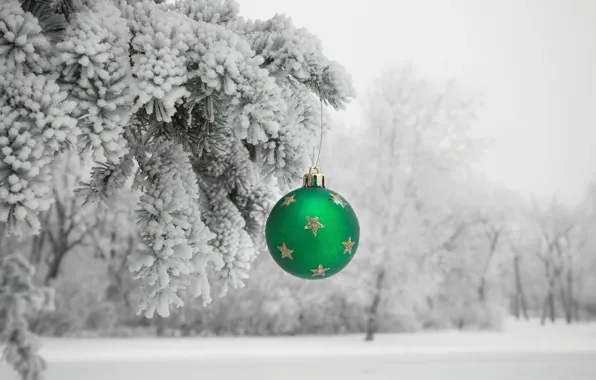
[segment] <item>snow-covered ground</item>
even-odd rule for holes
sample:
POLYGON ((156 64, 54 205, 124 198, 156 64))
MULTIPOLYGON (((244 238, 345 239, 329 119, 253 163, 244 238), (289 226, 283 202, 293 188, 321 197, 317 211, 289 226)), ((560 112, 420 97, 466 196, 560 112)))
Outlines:
MULTIPOLYGON (((120 379, 159 380, 174 376, 178 378, 251 379, 333 379, 352 380, 356 379, 445 380, 509 379, 546 380, 596 380, 596 324, 573 325, 569 326, 562 324, 542 326, 535 322, 527 323, 508 321, 502 332, 447 332, 380 335, 374 343, 364 343, 361 335, 337 336, 252 338, 187 338, 165 339, 146 338, 130 339, 45 339, 42 353, 49 363, 47 380, 115 380, 120 379)), ((12 380, 17 378, 2 364, 0 368, 0 380, 12 380)))

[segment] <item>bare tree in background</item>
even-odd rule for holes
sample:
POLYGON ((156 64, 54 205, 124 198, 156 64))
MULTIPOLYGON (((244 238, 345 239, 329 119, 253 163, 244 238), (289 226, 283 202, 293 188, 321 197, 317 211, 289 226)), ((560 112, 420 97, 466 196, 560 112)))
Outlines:
POLYGON ((127 307, 132 308, 132 303, 128 296, 132 282, 128 270, 128 256, 136 250, 139 238, 138 231, 134 222, 134 213, 133 208, 136 204, 134 194, 127 190, 122 190, 120 195, 113 200, 110 207, 103 205, 92 206, 94 213, 85 223, 89 232, 89 237, 96 257, 106 262, 109 285, 106 290, 106 299, 118 303, 122 303, 127 307))
POLYGON ((577 266, 578 253, 583 249, 584 241, 580 240, 576 236, 571 230, 570 233, 563 237, 556 247, 559 254, 564 262, 564 272, 560 284, 560 296, 563 304, 565 319, 568 324, 574 321, 579 322, 579 303, 576 294, 576 290, 579 276, 576 268, 577 266))
MULTIPOLYGON (((33 248, 41 250, 45 239, 49 242, 50 249, 45 253, 45 263, 47 267, 44 283, 48 285, 59 275, 61 267, 68 254, 78 247, 86 244, 94 231, 102 222, 102 218, 98 217, 93 211, 83 205, 84 200, 80 197, 76 196, 74 192, 81 179, 81 170, 78 155, 74 152, 67 152, 60 160, 55 163, 56 180, 53 185, 54 203, 43 219, 44 223, 43 231, 38 238, 33 241, 33 248), (90 218, 94 220, 89 223, 90 218)), ((40 253, 36 252, 32 256, 39 257, 40 253)))
MULTIPOLYGON (((540 246, 536 252, 536 256, 543 265, 546 284, 546 292, 543 300, 541 318, 541 324, 545 323, 547 317, 554 323, 558 315, 556 309, 557 288, 559 289, 560 299, 566 317, 569 315, 570 303, 573 296, 566 293, 565 289, 566 285, 564 282, 566 272, 573 276, 572 268, 568 265, 572 264, 571 258, 566 258, 571 252, 566 249, 569 241, 571 232, 576 226, 576 221, 571 217, 567 211, 562 209, 555 197, 546 211, 541 211, 536 201, 534 203, 534 214, 537 219, 540 237, 540 246)), ((570 318, 566 318, 568 322, 571 322, 570 318)))
POLYGON ((43 267, 44 271, 43 281, 47 286, 60 275, 61 269, 67 257, 78 249, 87 249, 107 262, 109 274, 116 285, 123 280, 123 270, 126 271, 126 256, 136 248, 136 228, 134 222, 132 206, 136 203, 131 191, 114 198, 111 204, 115 207, 108 208, 105 204, 100 207, 90 204, 84 204, 84 199, 74 193, 81 179, 82 170, 79 156, 74 152, 67 152, 54 163, 55 181, 53 185, 54 201, 50 209, 40 217, 41 227, 40 234, 30 237, 30 260, 32 265, 38 268, 43 267))
POLYGON ((478 295, 480 302, 484 304, 486 301, 486 290, 487 274, 494 257, 497 250, 497 246, 501 238, 504 227, 490 220, 483 221, 484 233, 487 239, 488 243, 487 255, 484 263, 480 277, 480 282, 478 288, 478 295))
POLYGON ((520 231, 519 225, 514 225, 514 227, 507 237, 508 237, 509 246, 512 252, 512 263, 513 267, 512 269, 514 285, 514 292, 512 298, 514 316, 519 320, 522 314, 525 320, 529 320, 527 299, 523 284, 521 265, 522 259, 522 249, 520 249, 521 243, 520 241, 522 237, 520 231))
POLYGON ((582 312, 587 313, 587 317, 596 316, 596 282, 593 274, 596 273, 596 234, 593 232, 596 231, 596 177, 589 185, 583 201, 578 207, 579 220, 578 227, 575 231, 572 247, 574 253, 573 264, 573 274, 567 273, 568 281, 572 281, 573 287, 574 300, 573 317, 576 321, 580 320, 582 312), (575 281, 571 280, 572 277, 575 281))
MULTIPOLYGON (((410 254, 408 245, 399 238, 408 232, 405 228, 406 220, 416 214, 424 200, 423 194, 434 175, 456 172, 465 167, 468 158, 475 147, 473 140, 465 134, 474 117, 472 103, 459 97, 453 83, 436 86, 430 82, 416 77, 411 66, 386 70, 375 84, 365 106, 367 118, 361 141, 366 159, 355 163, 356 170, 365 183, 359 187, 361 203, 372 216, 368 222, 372 226, 369 247, 374 253, 370 268, 368 286, 370 293, 370 302, 367 309, 366 340, 373 340, 378 328, 379 309, 385 297, 390 294, 388 285, 398 283, 407 273, 406 256, 410 254), (374 181, 367 182, 367 173, 374 172, 374 181)), ((466 227, 467 220, 454 224, 454 230, 446 234, 446 240, 429 250, 449 248, 466 227)), ((422 256, 428 247, 417 253, 422 256)), ((400 291, 393 294, 399 298, 400 291)), ((451 220, 445 224, 451 226, 451 220)))

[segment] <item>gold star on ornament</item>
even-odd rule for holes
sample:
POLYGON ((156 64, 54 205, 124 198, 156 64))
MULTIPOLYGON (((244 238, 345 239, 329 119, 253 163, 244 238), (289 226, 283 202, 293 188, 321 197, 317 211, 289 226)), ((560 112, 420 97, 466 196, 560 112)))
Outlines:
POLYGON ((346 203, 339 195, 335 194, 331 194, 331 196, 330 200, 332 200, 336 205, 340 205, 343 209, 345 207, 346 203))
POLYGON ((355 243, 356 242, 351 241, 351 237, 349 237, 348 241, 341 243, 343 244, 345 248, 343 252, 344 254, 347 253, 351 254, 352 253, 352 249, 355 243))
POLYGON ((294 251, 290 249, 287 247, 286 246, 285 242, 281 245, 283 246, 278 246, 278 248, 281 252, 282 256, 282 258, 288 258, 292 260, 293 260, 292 256, 291 255, 294 251))
POLYGON ((319 268, 313 269, 310 270, 313 272, 313 277, 316 276, 325 276, 325 272, 331 268, 323 268, 322 264, 317 267, 319 268))
POLYGON ((317 231, 320 228, 324 228, 324 226, 318 221, 318 217, 311 218, 307 216, 306 217, 306 218, 308 222, 306 226, 305 225, 305 229, 309 229, 313 231, 314 236, 316 237, 317 231))
POLYGON ((283 202, 282 205, 283 206, 288 206, 292 203, 297 201, 294 198, 295 194, 290 195, 292 196, 285 197, 283 202))

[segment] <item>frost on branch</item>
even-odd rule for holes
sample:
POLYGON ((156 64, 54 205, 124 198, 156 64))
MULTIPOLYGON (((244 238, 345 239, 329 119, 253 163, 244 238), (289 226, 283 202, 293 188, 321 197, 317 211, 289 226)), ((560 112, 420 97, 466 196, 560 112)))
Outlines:
POLYGON ((96 161, 106 160, 116 162, 125 152, 125 140, 121 134, 132 113, 131 79, 128 46, 131 36, 126 21, 121 17, 120 12, 110 0, 97 0, 74 15, 64 35, 64 40, 57 45, 58 55, 55 63, 60 73, 60 80, 73 99, 77 101, 76 115, 82 132, 78 142, 82 151, 91 150, 96 161))
POLYGON ((213 264, 216 269, 222 266, 221 260, 212 250, 208 242, 214 236, 201 221, 198 206, 198 188, 195 175, 189 161, 188 155, 179 145, 161 140, 154 142, 151 156, 140 165, 145 177, 145 190, 139 201, 138 219, 145 247, 129 257, 130 270, 134 273, 134 277, 143 281, 145 297, 139 308, 140 312, 144 311, 146 317, 151 318, 155 312, 164 317, 168 316, 170 303, 177 307, 182 306, 183 302, 177 294, 178 290, 186 288, 192 279, 195 295, 202 295, 204 302, 210 302, 209 288, 206 277, 208 265, 213 264))
POLYGON ((193 62, 195 69, 189 74, 190 78, 198 77, 205 86, 204 95, 209 95, 213 93, 222 93, 226 102, 227 124, 233 127, 238 138, 245 139, 251 144, 258 144, 276 136, 282 116, 285 111, 285 104, 281 98, 280 90, 276 84, 274 78, 270 77, 268 71, 260 67, 263 61, 240 36, 222 26, 213 25, 197 20, 193 25, 194 36, 190 41, 189 62, 193 62))
POLYGON ((183 0, 176 2, 175 7, 183 14, 195 20, 199 20, 207 23, 216 24, 226 24, 237 19, 239 12, 239 4, 234 0, 183 0))
POLYGON ((42 29, 37 19, 30 13, 23 11, 18 0, 2 0, 0 3, 0 63, 2 63, 1 70, 13 73, 25 74, 29 72, 40 73, 48 69, 50 65, 47 58, 47 54, 50 49, 50 44, 42 33, 42 29))
POLYGON ((268 20, 245 21, 241 20, 238 24, 238 28, 245 33, 253 48, 265 61, 265 66, 270 72, 284 71, 288 74, 293 76, 301 81, 306 81, 321 65, 322 48, 320 40, 305 29, 299 29, 294 26, 291 19, 287 16, 279 14, 268 20))
POLYGON ((247 21, 240 18, 232 25, 232 29, 246 38, 257 55, 263 59, 262 66, 269 71, 270 77, 275 78, 285 107, 281 118, 278 133, 256 147, 266 174, 275 175, 281 185, 286 186, 295 182, 303 173, 307 157, 320 130, 320 101, 341 109, 354 95, 351 79, 340 65, 328 59, 323 53, 320 40, 306 30, 294 26, 290 18, 283 15, 277 15, 267 21, 247 21))
MULTIPOLYGON (((211 194, 211 187, 216 186, 225 192, 231 202, 228 206, 237 208, 234 214, 239 213, 246 222, 234 224, 234 228, 246 230, 252 240, 255 247, 261 245, 264 234, 264 226, 269 208, 273 206, 274 201, 271 196, 271 184, 261 178, 258 165, 251 161, 249 152, 239 139, 233 140, 233 135, 229 135, 221 149, 211 151, 203 155, 201 159, 194 162, 194 167, 197 174, 202 180, 201 187, 207 194, 211 194)), ((215 218, 206 218, 206 222, 210 229, 214 230, 219 228, 217 224, 219 219, 215 218)))
POLYGON ((132 175, 134 162, 133 159, 133 154, 129 152, 116 163, 111 162, 105 163, 100 163, 96 166, 92 168, 90 181, 85 183, 81 183, 77 191, 78 194, 85 198, 85 201, 101 202, 109 206, 113 206, 112 202, 116 197, 118 193, 124 186, 129 177, 132 175))
POLYGON ((47 288, 39 288, 35 286, 33 281, 34 269, 21 254, 10 254, 0 259, 0 346, 4 346, 0 356, 24 379, 41 380, 41 372, 45 369, 46 363, 37 353, 39 344, 33 335, 29 331, 27 319, 28 314, 53 309, 53 292, 47 288))
POLYGON ((132 40, 132 46, 137 53, 132 56, 133 62, 132 72, 136 80, 137 97, 134 109, 144 108, 148 115, 154 115, 157 120, 169 122, 176 111, 175 105, 185 97, 191 95, 184 86, 188 79, 186 66, 187 62, 185 54, 189 48, 187 44, 191 37, 190 19, 168 12, 156 10, 148 14, 147 18, 141 21, 147 23, 140 26, 141 30, 132 40))
POLYGON ((354 96, 354 90, 349 76, 341 66, 335 62, 328 59, 323 53, 321 42, 317 37, 303 28, 296 28, 289 17, 279 14, 266 21, 247 21, 240 19, 235 25, 236 31, 246 36, 253 50, 264 59, 264 65, 274 76, 287 78, 306 85, 326 102, 336 108, 340 108, 354 96))
MULTIPOLYGON (((225 150, 215 151, 206 154, 201 161, 195 162, 195 170, 201 180, 200 185, 202 191, 203 215, 206 224, 215 235, 215 239, 210 242, 215 250, 222 258, 225 265, 218 273, 222 283, 221 295, 225 295, 229 287, 240 288, 244 286, 244 280, 248 278, 250 263, 257 255, 256 245, 259 241, 258 235, 264 231, 250 231, 257 232, 257 236, 250 236, 247 230, 246 221, 241 210, 247 215, 252 211, 257 212, 257 204, 248 200, 253 190, 258 186, 260 178, 253 162, 250 161, 248 151, 242 144, 240 140, 233 140, 233 134, 228 141, 225 150), (236 194, 232 198, 229 194, 236 194)), ((260 203, 265 207, 265 202, 260 203)))
POLYGON ((67 94, 60 90, 59 86, 47 77, 31 73, 26 75, 12 75, 0 72, 0 221, 8 223, 11 232, 18 234, 30 230, 35 234, 39 229, 38 212, 49 208, 52 201, 50 165, 56 153, 74 143, 77 133, 76 120, 69 116, 76 104, 66 100, 67 94))
POLYGON ((219 277, 223 280, 223 284, 221 292, 222 297, 227 293, 229 286, 236 288, 240 288, 244 287, 244 280, 248 278, 247 272, 250 268, 250 262, 254 259, 256 251, 252 241, 245 229, 245 222, 237 208, 228 197, 227 192, 222 188, 218 186, 208 186, 206 193, 208 200, 208 207, 205 213, 205 219, 207 224, 215 235, 215 239, 211 243, 215 250, 222 258, 224 263, 223 267, 219 272, 219 277))
POLYGON ((270 190, 271 186, 265 182, 254 184, 250 191, 239 193, 232 200, 237 206, 246 224, 245 228, 257 249, 265 248, 264 230, 269 210, 274 206, 275 200, 271 197, 270 190))
POLYGON ((334 61, 330 61, 328 65, 322 71, 319 78, 311 80, 309 84, 315 92, 325 103, 330 105, 337 109, 343 109, 348 101, 348 98, 355 96, 355 91, 352 84, 350 75, 346 72, 345 68, 334 61))
POLYGON ((284 98, 287 99, 287 110, 278 137, 260 145, 258 150, 263 167, 263 171, 267 174, 276 176, 281 186, 289 186, 304 173, 304 168, 308 166, 308 155, 320 135, 321 124, 320 102, 305 88, 294 89, 288 82, 280 84, 284 98))

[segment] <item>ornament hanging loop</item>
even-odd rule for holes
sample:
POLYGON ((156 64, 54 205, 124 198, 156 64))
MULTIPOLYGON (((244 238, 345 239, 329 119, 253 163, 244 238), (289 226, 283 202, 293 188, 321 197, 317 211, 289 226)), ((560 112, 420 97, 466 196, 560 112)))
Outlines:
MULTIPOLYGON (((322 147, 324 127, 323 129, 323 97, 319 94, 320 102, 320 137, 317 158, 315 163, 315 150, 313 145, 312 165, 309 169, 309 172, 303 176, 303 187, 318 187, 325 188, 326 186, 325 176, 321 172, 318 166, 322 147)), ((321 94, 320 88, 317 93, 321 94)), ((328 67, 324 69, 325 71, 328 67)))
POLYGON ((325 175, 321 173, 321 169, 317 166, 310 166, 308 174, 303 175, 303 187, 320 187, 325 188, 326 184, 325 175))
MULTIPOLYGON (((322 147, 324 127, 323 128, 324 123, 323 112, 323 97, 321 94, 321 90, 318 82, 316 82, 317 92, 319 93, 320 107, 320 137, 316 162, 315 161, 315 148, 313 145, 312 160, 312 164, 314 167, 318 167, 322 147)), ((327 67, 323 70, 325 71, 329 69, 329 67, 327 67)))

